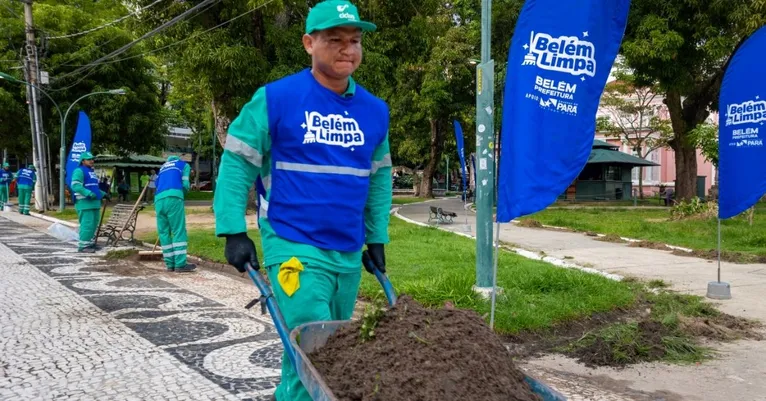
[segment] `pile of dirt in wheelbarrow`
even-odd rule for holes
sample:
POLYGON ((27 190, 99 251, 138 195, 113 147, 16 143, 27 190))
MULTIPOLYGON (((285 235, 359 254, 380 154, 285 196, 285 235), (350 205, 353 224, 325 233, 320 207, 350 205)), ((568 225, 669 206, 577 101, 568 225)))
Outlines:
POLYGON ((310 359, 337 398, 342 401, 382 400, 389 401, 409 401, 413 400, 434 401, 466 400, 479 401, 524 401, 541 400, 524 381, 524 374, 516 368, 509 353, 500 339, 476 312, 451 308, 443 309, 427 309, 408 296, 401 296, 395 307, 379 315, 373 323, 366 317, 336 332, 325 346, 310 355, 310 359))

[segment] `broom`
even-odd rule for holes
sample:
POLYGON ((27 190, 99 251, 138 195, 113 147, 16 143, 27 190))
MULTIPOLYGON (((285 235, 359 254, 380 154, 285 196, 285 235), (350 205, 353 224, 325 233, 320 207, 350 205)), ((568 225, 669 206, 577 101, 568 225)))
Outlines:
POLYGON ((153 251, 140 251, 138 252, 139 260, 160 260, 162 257, 162 252, 157 253, 155 252, 157 245, 159 241, 159 235, 156 241, 152 250, 153 251))

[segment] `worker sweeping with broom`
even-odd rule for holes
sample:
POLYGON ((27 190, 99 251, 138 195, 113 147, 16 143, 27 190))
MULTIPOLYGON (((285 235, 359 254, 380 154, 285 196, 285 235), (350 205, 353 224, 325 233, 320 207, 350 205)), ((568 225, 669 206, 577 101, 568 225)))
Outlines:
POLYGON ((187 263, 187 237, 184 201, 185 195, 190 189, 189 177, 191 169, 187 163, 175 156, 170 156, 167 162, 163 164, 158 175, 156 187, 155 205, 158 233, 166 269, 171 272, 190 272, 195 270, 196 265, 187 263))
MULTIPOLYGON (((392 200, 391 167, 388 136, 389 112, 386 103, 355 83, 351 76, 362 61, 362 31, 373 31, 377 26, 360 20, 356 6, 346 1, 333 0, 317 3, 308 14, 303 46, 312 59, 312 67, 259 88, 228 129, 214 200, 216 235, 226 237, 225 255, 228 262, 242 272, 246 272, 246 263, 259 270, 255 245, 248 236, 245 215, 249 190, 260 175, 266 193, 260 203, 259 221, 266 267, 276 300, 289 329, 308 322, 324 320, 346 320, 352 317, 361 278, 362 248, 379 270, 385 271, 384 245, 388 242, 389 211, 392 200)), ((281 382, 274 396, 280 401, 312 400, 287 357, 283 357, 281 382)))
POLYGON ((99 180, 97 175, 93 169, 94 162, 92 153, 85 151, 80 156, 80 165, 72 172, 71 187, 75 195, 75 209, 78 215, 79 227, 79 237, 78 252, 89 253, 93 253, 97 250, 94 241, 100 217, 99 212, 101 208, 101 200, 106 195, 99 187, 99 180))
POLYGON ((18 194, 19 214, 28 215, 30 214, 30 205, 32 192, 36 183, 37 178, 34 165, 30 164, 27 168, 21 168, 16 175, 18 194))
POLYGON ((5 204, 9 202, 10 196, 10 185, 13 180, 13 175, 10 171, 8 162, 4 162, 0 171, 0 212, 4 210, 5 204))

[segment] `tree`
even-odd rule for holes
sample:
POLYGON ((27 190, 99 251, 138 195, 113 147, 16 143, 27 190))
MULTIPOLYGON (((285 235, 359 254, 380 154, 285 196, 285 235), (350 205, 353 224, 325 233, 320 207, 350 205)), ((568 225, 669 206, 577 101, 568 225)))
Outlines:
MULTIPOLYGON (((93 132, 93 145, 96 152, 105 151, 121 154, 132 152, 146 152, 162 149, 166 129, 154 72, 155 66, 140 54, 140 49, 134 48, 120 56, 120 62, 109 61, 78 72, 79 68, 119 48, 133 40, 134 36, 119 23, 81 35, 61 37, 97 27, 129 13, 119 0, 94 1, 86 0, 70 0, 65 3, 54 0, 40 0, 34 2, 34 15, 41 69, 50 73, 51 84, 43 87, 58 103, 64 112, 75 99, 92 92, 123 88, 128 92, 125 96, 100 95, 81 100, 69 115, 66 144, 70 141, 76 127, 74 115, 80 109, 85 109, 90 118, 93 132)), ((26 41, 20 1, 0 9, 0 25, 5 34, 0 41, 0 53, 3 59, 20 59, 20 50, 26 41)), ((45 96, 41 96, 44 129, 53 147, 60 141, 60 118, 53 105, 45 96)), ((30 137, 28 121, 24 127, 11 127, 3 138, 9 138, 10 142, 24 144, 26 150, 20 153, 28 153, 31 147, 25 138, 30 137)), ((22 95, 15 98, 15 107, 3 108, 2 113, 11 112, 16 114, 27 109, 23 88, 18 84, 4 85, 5 89, 22 95)), ((23 79, 23 74, 15 69, 16 78, 23 79)), ((12 63, 14 67, 20 66, 21 61, 12 63)))
MULTIPOLYGON (((597 119, 597 130, 618 139, 632 148, 638 157, 644 159, 653 152, 667 145, 667 141, 672 132, 669 122, 658 115, 659 108, 656 101, 660 99, 659 89, 656 85, 642 86, 637 84, 633 75, 623 68, 619 68, 615 74, 616 80, 607 85, 601 99, 601 109, 608 115, 597 119)), ((644 199, 643 186, 643 167, 638 167, 639 198, 644 199)))
POLYGON ((716 110, 718 95, 724 71, 731 56, 739 44, 750 34, 766 22, 766 15, 763 11, 766 4, 763 0, 736 0, 732 1, 704 0, 633 0, 621 51, 628 66, 634 70, 637 84, 648 85, 657 82, 665 95, 664 100, 670 114, 673 136, 668 143, 675 152, 677 186, 676 193, 678 198, 688 200, 695 196, 697 168, 696 147, 690 136, 691 131, 706 120, 712 110, 716 110))

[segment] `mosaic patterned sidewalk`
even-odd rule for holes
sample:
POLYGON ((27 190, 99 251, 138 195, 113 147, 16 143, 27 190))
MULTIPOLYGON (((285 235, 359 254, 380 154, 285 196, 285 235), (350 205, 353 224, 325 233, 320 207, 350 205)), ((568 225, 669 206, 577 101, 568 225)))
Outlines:
POLYGON ((74 246, 4 218, 0 217, 0 400, 127 400, 152 399, 175 400, 268 400, 280 378, 281 344, 268 316, 260 316, 259 307, 247 312, 242 306, 257 294, 257 289, 234 282, 240 287, 216 288, 215 284, 227 279, 212 273, 173 274, 161 273, 135 277, 110 273, 113 264, 93 255, 77 254, 74 246))

